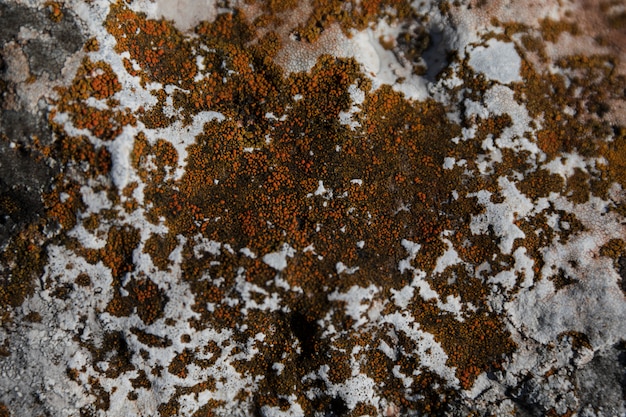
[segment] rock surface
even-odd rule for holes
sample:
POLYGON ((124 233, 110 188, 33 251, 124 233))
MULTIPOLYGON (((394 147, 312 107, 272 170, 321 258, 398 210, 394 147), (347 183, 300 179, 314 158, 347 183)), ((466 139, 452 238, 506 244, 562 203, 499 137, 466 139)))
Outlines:
POLYGON ((626 9, 621 1, 356 1, 69 0, 63 1, 7 0, 0 5, 0 416, 467 416, 626 416, 626 72, 625 59, 626 9))

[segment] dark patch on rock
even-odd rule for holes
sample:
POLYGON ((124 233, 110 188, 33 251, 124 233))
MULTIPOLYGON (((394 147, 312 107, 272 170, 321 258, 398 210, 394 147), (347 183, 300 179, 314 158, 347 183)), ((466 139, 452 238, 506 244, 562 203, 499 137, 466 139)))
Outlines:
POLYGON ((37 17, 38 13, 36 11, 24 6, 13 4, 2 3, 0 6, 0 45, 2 45, 16 36, 22 26, 27 26, 34 27, 43 24, 37 20, 43 20, 41 16, 37 17))
POLYGON ((426 63, 427 71, 424 75, 427 80, 432 82, 436 80, 439 74, 449 65, 452 60, 453 53, 451 52, 455 49, 451 46, 452 39, 451 41, 449 34, 444 31, 432 30, 429 34, 429 42, 427 47, 424 51, 422 57, 426 63))
POLYGON ((622 368, 622 376, 620 382, 622 393, 622 398, 626 403, 626 340, 623 340, 615 346, 619 352, 618 361, 622 368))
POLYGON ((25 111, 7 110, 0 112, 0 133, 4 134, 8 139, 18 144, 27 146, 32 145, 32 139, 36 138, 44 145, 48 145, 51 141, 51 130, 47 120, 47 116, 46 112, 42 111, 35 115, 25 111))
POLYGON ((291 318, 290 322, 291 328, 293 333, 299 341, 302 349, 301 354, 303 358, 311 358, 316 352, 316 335, 318 330, 317 325, 314 321, 308 319, 307 317, 300 313, 296 312, 291 318))
MULTIPOLYGON (((5 76, 11 61, 0 55, 0 104, 4 107, 0 109, 0 247, 5 246, 9 239, 27 225, 36 221, 43 211, 42 193, 48 191, 57 170, 44 160, 38 152, 32 150, 33 146, 48 145, 52 143, 52 134, 48 121, 48 114, 45 103, 40 101, 37 112, 33 113, 17 108, 8 108, 7 97, 15 93, 16 85, 5 76)), ((28 60, 31 74, 37 76, 47 75, 52 80, 59 80, 66 58, 80 50, 86 39, 72 13, 63 13, 63 17, 57 22, 50 19, 45 9, 39 10, 20 5, 2 2, 0 6, 0 49, 11 42, 16 42, 21 48, 28 60), (36 38, 19 40, 18 36, 23 27, 40 35, 36 38)))
POLYGON ((579 282, 578 280, 562 268, 559 268, 557 274, 549 277, 549 279, 553 282, 554 286, 557 291, 565 287, 579 282))
POLYGON ((330 402, 329 409, 329 413, 326 415, 330 417, 335 417, 342 416, 346 415, 349 410, 345 401, 340 397, 334 397, 330 402))
POLYGON ((43 210, 42 194, 50 185, 54 170, 43 163, 34 159, 28 154, 12 147, 5 141, 0 140, 0 247, 4 246, 10 237, 26 225, 35 221, 43 210))
POLYGON ((66 58, 80 49, 86 40, 79 26, 70 13, 66 11, 60 21, 56 22, 50 19, 46 11, 32 9, 24 6, 11 4, 0 4, 0 47, 16 38, 22 27, 32 29, 41 33, 40 38, 29 40, 23 45, 23 49, 29 60, 30 69, 33 74, 40 76, 45 72, 54 80, 60 77, 66 58))
POLYGON ((431 44, 431 39, 429 34, 425 28, 421 25, 412 24, 404 28, 397 38, 397 47, 394 52, 400 62, 407 63, 413 66, 415 73, 422 75, 426 72, 426 68, 420 63, 420 61, 424 52, 431 44))
POLYGON ((621 256, 618 261, 618 272, 621 278, 619 283, 622 290, 626 295, 626 256, 621 256))
POLYGON ((526 417, 545 416, 547 410, 540 404, 537 397, 540 390, 536 383, 529 374, 522 381, 516 388, 511 388, 507 389, 507 396, 515 403, 516 407, 515 413, 516 417, 526 417))
POLYGON ((575 379, 579 395, 581 410, 597 412, 601 411, 606 415, 621 415, 620 412, 623 412, 624 400, 624 383, 626 367, 620 356, 625 351, 621 351, 616 347, 612 347, 606 350, 597 352, 592 360, 581 368, 576 374, 575 379))
POLYGON ((168 337, 164 337, 149 333, 136 327, 130 328, 130 332, 134 334, 139 342, 146 345, 151 347, 164 348, 168 347, 172 345, 172 341, 168 337))
POLYGON ((397 59, 404 65, 411 65, 414 73, 421 76, 432 82, 436 80, 438 75, 449 65, 452 60, 451 50, 455 49, 451 46, 451 40, 449 34, 437 28, 427 28, 419 24, 413 23, 403 28, 396 41, 397 45, 394 49, 394 53, 397 59))

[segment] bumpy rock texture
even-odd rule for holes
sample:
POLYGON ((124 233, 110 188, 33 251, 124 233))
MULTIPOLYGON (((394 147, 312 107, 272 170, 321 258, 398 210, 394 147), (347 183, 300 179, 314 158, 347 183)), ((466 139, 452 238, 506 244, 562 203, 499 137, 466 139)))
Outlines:
POLYGON ((64 1, 11 0, 0 4, 0 384, 0 416, 486 416, 624 416, 626 411, 626 70, 624 63, 626 9, 622 1, 333 1, 68 0, 64 1))

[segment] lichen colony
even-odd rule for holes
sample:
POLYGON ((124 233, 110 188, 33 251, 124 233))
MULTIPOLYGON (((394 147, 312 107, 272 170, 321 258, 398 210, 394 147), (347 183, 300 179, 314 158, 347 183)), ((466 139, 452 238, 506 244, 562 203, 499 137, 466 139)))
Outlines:
POLYGON ((0 415, 109 416, 320 416, 489 415, 615 416, 624 414, 624 364, 616 359, 626 351, 626 131, 623 3, 617 2, 551 1, 526 7, 503 1, 244 1, 199 3, 169 0, 72 0, 46 3, 32 0, 0 5, 2 59, 4 63, 1 159, 43 178, 29 188, 3 171, 0 206, 4 218, 0 257, 0 415), (49 58, 32 46, 49 39, 62 46, 49 58), (37 120, 35 132, 16 132, 17 116, 37 120))

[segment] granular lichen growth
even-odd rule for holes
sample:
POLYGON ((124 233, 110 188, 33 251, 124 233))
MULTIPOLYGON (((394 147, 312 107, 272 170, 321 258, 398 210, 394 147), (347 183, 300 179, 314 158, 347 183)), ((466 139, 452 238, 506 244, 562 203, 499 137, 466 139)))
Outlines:
MULTIPOLYGON (((200 23, 189 33, 180 32, 172 21, 150 18, 134 9, 132 2, 118 1, 110 5, 101 34, 86 41, 72 83, 57 88, 48 119, 55 138, 50 145, 35 144, 30 150, 61 166, 53 187, 44 194, 45 218, 16 235, 0 255, 2 270, 0 300, 7 315, 34 293, 36 284, 56 304, 90 303, 75 319, 73 341, 81 350, 64 373, 89 401, 80 406, 80 415, 113 415, 120 402, 160 416, 232 415, 233 410, 256 415, 444 415, 468 399, 472 390, 504 371, 531 330, 516 325, 515 303, 536 286, 557 296, 578 287, 586 263, 571 256, 562 265, 553 260, 557 251, 571 253, 594 228, 586 213, 601 202, 608 219, 623 219, 623 190, 626 185, 626 130, 609 119, 612 104, 626 86, 615 55, 562 55, 549 70, 546 43, 557 43, 562 35, 581 36, 581 28, 568 21, 543 20, 534 26, 494 21, 483 45, 512 44, 521 64, 511 83, 489 79, 489 69, 474 68, 464 54, 448 54, 445 68, 429 86, 441 92, 417 101, 365 71, 358 59, 322 54, 308 72, 288 71, 274 60, 284 43, 284 25, 294 24, 290 37, 311 45, 336 23, 349 36, 381 23, 408 29, 379 50, 405 49, 402 65, 414 67, 406 73, 423 81, 433 38, 421 24, 429 20, 404 1, 351 2, 313 1, 309 17, 293 21, 286 18, 298 8, 296 2, 252 2, 239 9, 221 9, 213 21, 200 23), (101 328, 97 337, 89 332, 95 322, 101 328)), ((593 239, 598 257, 624 279, 624 241, 618 228, 593 239)), ((585 333, 561 331, 557 342, 581 351, 593 345, 585 333)), ((444 1, 435 10, 440 19, 448 19, 453 6, 444 1)), ((47 2, 51 19, 61 19, 57 2, 47 2)))

